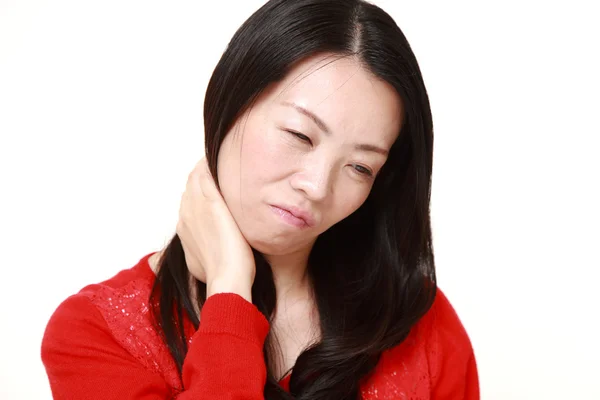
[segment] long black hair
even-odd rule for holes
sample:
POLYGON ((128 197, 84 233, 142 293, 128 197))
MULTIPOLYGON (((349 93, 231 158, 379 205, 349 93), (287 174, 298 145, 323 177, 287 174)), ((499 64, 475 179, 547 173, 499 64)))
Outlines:
MULTIPOLYGON (((304 58, 320 53, 355 57, 365 69, 394 87, 403 102, 403 123, 398 137, 364 204, 355 212, 319 236, 311 252, 308 266, 320 318, 321 339, 300 354, 292 371, 289 394, 280 388, 273 372, 275 338, 268 336, 264 348, 268 376, 264 391, 265 399, 360 399, 360 384, 373 370, 382 352, 401 343, 414 325, 431 307, 437 291, 429 214, 433 143, 433 126, 428 96, 417 61, 404 35, 392 18, 378 7, 361 0, 271 0, 254 13, 235 33, 214 71, 207 89, 204 106, 205 141, 208 164, 217 184, 217 158, 222 142, 239 117, 247 110, 267 86, 284 78, 292 66, 304 58)), ((197 281, 197 298, 190 298, 190 277, 180 239, 176 234, 163 252, 152 296, 156 306, 153 310, 163 337, 177 365, 181 369, 187 350, 182 320, 186 314, 197 328, 199 323, 194 306, 202 307, 206 297, 206 284, 197 281)), ((252 291, 253 302, 269 321, 273 318, 276 304, 276 291, 270 267, 262 255, 255 251, 256 276, 252 291)))

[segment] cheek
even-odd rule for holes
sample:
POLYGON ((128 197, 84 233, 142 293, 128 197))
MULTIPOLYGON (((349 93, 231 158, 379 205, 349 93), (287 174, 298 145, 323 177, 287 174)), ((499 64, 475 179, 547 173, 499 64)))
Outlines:
POLYGON ((358 188, 354 188, 345 190, 337 191, 329 213, 330 217, 328 222, 330 227, 344 219, 356 211, 364 203, 368 196, 371 188, 358 188))
POLYGON ((244 135, 241 151, 242 163, 242 170, 247 172, 246 178, 249 182, 256 181, 264 181, 275 177, 274 175, 284 174, 287 169, 286 166, 293 162, 294 157, 290 154, 289 147, 283 144, 278 132, 274 129, 258 124, 247 128, 244 135))

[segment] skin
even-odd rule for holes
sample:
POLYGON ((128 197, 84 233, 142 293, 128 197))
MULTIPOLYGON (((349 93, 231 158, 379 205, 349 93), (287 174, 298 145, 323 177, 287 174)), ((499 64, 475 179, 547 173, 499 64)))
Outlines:
MULTIPOLYGON (((398 136, 401 124, 402 102, 393 87, 372 75, 353 57, 340 58, 330 54, 321 54, 308 58, 297 64, 283 80, 268 87, 249 111, 240 117, 223 142, 219 153, 218 172, 221 193, 217 190, 204 160, 200 161, 190 175, 182 201, 177 232, 181 238, 190 272, 195 278, 207 283, 207 296, 226 292, 238 294, 251 302, 251 287, 256 273, 251 247, 263 253, 271 264, 278 295, 278 305, 273 329, 278 330, 284 355, 282 372, 295 363, 295 359, 314 332, 315 321, 305 316, 315 314, 306 272, 308 256, 318 235, 357 210, 368 197, 375 178, 387 159, 387 153, 398 136), (311 215, 310 225, 296 226, 274 209, 273 205, 301 208, 311 215), (200 230, 194 221, 202 221, 200 230)), ((149 260, 154 270, 160 252, 149 260)))

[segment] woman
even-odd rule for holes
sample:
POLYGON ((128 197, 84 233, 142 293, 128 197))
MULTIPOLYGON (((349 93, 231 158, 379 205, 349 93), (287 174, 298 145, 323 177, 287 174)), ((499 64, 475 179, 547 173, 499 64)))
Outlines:
POLYGON ((477 371, 470 341, 450 303, 436 287, 429 214, 433 132, 429 102, 417 61, 400 29, 382 9, 359 0, 271 0, 249 18, 235 34, 215 70, 207 90, 204 108, 206 155, 190 175, 181 204, 177 234, 162 251, 144 256, 137 265, 100 284, 87 287, 58 306, 47 327, 41 351, 54 396, 58 399, 358 399, 478 399, 477 371))

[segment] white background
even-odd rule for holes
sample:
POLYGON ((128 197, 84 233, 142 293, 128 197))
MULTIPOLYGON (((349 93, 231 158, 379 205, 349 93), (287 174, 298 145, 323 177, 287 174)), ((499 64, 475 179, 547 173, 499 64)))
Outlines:
MULTIPOLYGON (((483 399, 600 399, 600 327, 597 295, 599 232, 599 53, 600 31, 593 2, 511 1, 496 2, 388 1, 376 1, 395 18, 417 55, 431 99, 435 125, 435 159, 433 183, 432 218, 439 283, 456 308, 471 337, 478 361, 483 399)), ((232 33, 263 1, 134 1, 0 0, 0 241, 2 260, 0 299, 0 399, 49 399, 51 395, 39 354, 41 337, 49 316, 62 300, 87 284, 103 280, 164 245, 174 231, 180 199, 188 173, 203 152, 202 103, 207 80, 232 33)))

